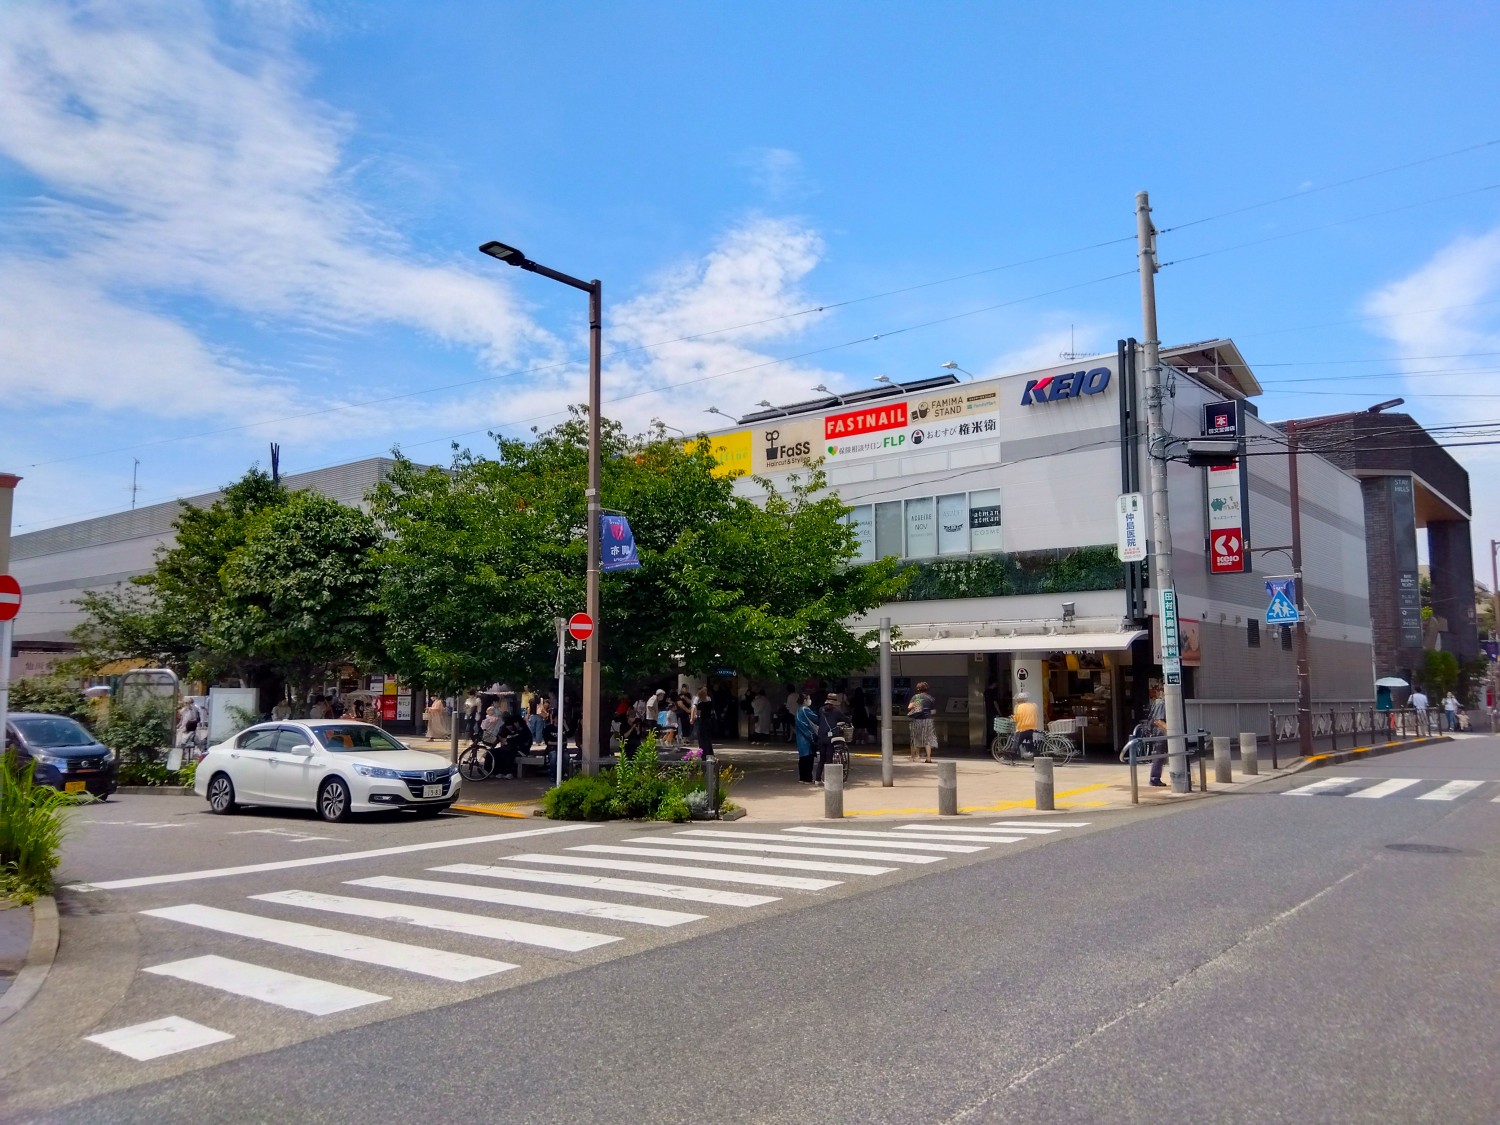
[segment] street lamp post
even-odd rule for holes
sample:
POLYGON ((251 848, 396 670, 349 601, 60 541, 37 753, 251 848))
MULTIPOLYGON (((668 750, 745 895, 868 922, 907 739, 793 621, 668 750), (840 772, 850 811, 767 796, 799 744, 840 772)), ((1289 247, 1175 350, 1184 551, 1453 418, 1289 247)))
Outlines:
POLYGON ((481 244, 480 251, 507 264, 541 275, 587 293, 589 302, 588 463, 586 496, 587 530, 586 612, 595 625, 586 642, 583 681, 580 747, 583 773, 591 775, 598 771, 601 698, 600 653, 602 626, 600 618, 601 404, 602 288, 600 280, 584 281, 532 261, 516 248, 494 241, 481 244))

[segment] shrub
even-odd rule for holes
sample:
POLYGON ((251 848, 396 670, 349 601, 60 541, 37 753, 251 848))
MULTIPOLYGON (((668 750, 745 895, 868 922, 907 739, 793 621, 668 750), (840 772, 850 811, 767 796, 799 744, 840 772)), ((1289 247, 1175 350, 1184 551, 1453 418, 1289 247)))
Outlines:
POLYGON ((173 731, 173 715, 168 705, 158 702, 149 702, 131 705, 118 702, 112 707, 108 718, 97 733, 99 740, 119 755, 123 774, 127 766, 136 762, 154 763, 159 757, 162 749, 171 745, 173 731))
POLYGON ((543 799, 543 806, 546 816, 552 819, 585 820, 604 820, 611 816, 615 791, 612 779, 607 773, 595 776, 578 776, 565 780, 561 785, 548 790, 543 799))
POLYGON ((690 809, 688 801, 680 791, 670 790, 657 806, 656 819, 680 823, 690 819, 690 809))
POLYGON ((11 684, 8 707, 11 712, 35 712, 62 715, 75 719, 89 729, 93 729, 95 717, 81 691, 72 683, 55 677, 18 679, 11 684))
POLYGON ((65 808, 80 803, 80 798, 33 783, 34 762, 28 761, 22 766, 13 752, 7 752, 0 767, 0 893, 26 903, 51 891, 54 871, 59 861, 58 853, 65 827, 61 814, 65 808))

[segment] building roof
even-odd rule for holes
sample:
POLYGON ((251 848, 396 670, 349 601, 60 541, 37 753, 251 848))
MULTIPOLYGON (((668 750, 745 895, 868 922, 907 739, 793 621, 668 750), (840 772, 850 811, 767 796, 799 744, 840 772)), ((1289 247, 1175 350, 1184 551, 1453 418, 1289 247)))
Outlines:
POLYGON ((1161 349, 1161 359, 1211 387, 1222 391, 1231 398, 1247 398, 1262 395, 1263 389, 1235 344, 1229 339, 1215 339, 1161 349))

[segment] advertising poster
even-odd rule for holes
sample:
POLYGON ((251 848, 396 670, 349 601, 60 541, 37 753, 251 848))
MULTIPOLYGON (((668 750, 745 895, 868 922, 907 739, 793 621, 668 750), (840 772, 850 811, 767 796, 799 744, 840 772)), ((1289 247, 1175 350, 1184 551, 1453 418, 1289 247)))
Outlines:
MULTIPOLYGON (((715 477, 736 477, 752 472, 752 430, 740 430, 708 438, 709 451, 717 463, 712 472, 715 477)), ((692 440, 685 443, 685 448, 690 452, 696 449, 699 442, 692 440)))

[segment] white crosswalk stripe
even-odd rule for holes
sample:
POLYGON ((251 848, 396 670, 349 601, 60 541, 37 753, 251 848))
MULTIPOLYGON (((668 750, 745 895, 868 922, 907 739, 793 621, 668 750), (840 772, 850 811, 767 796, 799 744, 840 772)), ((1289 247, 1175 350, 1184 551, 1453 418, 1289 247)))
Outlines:
POLYGON ((1010 821, 992 822, 992 826, 1010 828, 1025 828, 1050 830, 1087 827, 1092 822, 1037 821, 1033 820, 1025 821, 1010 821))
POLYGON ((85 1037, 89 1041, 138 1061, 147 1061, 235 1038, 232 1034, 217 1030, 174 1015, 155 1020, 85 1037))
POLYGON ((704 919, 705 915, 523 891, 506 888, 387 876, 346 881, 347 885, 505 905, 662 927, 670 927, 704 919))
POLYGON ((1351 797, 1377 799, 1386 797, 1414 785, 1418 784, 1421 779, 1394 778, 1385 780, 1369 788, 1350 794, 1351 797))
POLYGON ((197 904, 144 910, 143 914, 238 936, 451 981, 467 981, 518 967, 510 963, 429 948, 197 904))
POLYGON ((694 852, 689 855, 680 848, 657 848, 598 844, 577 846, 568 850, 628 857, 634 856, 692 860, 704 863, 731 863, 765 868, 856 875, 877 875, 889 873, 896 868, 837 862, 773 858, 725 853, 694 852))
POLYGON ((924 835, 936 839, 957 839, 961 837, 1005 843, 1016 842, 1024 837, 1009 829, 994 829, 980 826, 915 824, 906 824, 895 827, 897 832, 924 835))
POLYGON ((370 899, 296 890, 250 896, 256 900, 329 912, 375 920, 392 921, 420 927, 569 952, 577 952, 618 941, 619 937, 585 931, 370 899))
POLYGON ((842 881, 763 873, 713 870, 702 867, 641 861, 540 854, 521 854, 507 857, 507 861, 650 874, 658 874, 776 888, 816 891, 839 886, 842 881))
POLYGON ((795 827, 783 830, 785 835, 765 838, 832 838, 843 844, 851 846, 888 847, 896 840, 903 849, 954 854, 971 854, 987 850, 985 846, 951 843, 936 843, 894 832, 873 830, 850 830, 815 827, 795 827))
POLYGON ((1452 780, 1432 791, 1420 795, 1415 799, 1422 800, 1432 800, 1451 801, 1484 785, 1485 781, 1461 780, 1452 780))
POLYGON ((326 1015, 389 1000, 387 996, 216 955, 206 955, 146 968, 145 972, 203 985, 223 991, 313 1015, 326 1015))
POLYGON ((641 880, 626 879, 575 872, 538 871, 471 864, 455 864, 431 869, 435 872, 514 880, 557 886, 566 886, 742 908, 754 907, 779 901, 778 897, 641 880))
POLYGON ((1347 786, 1359 780, 1351 777, 1326 777, 1312 783, 1288 790, 1284 795, 1318 795, 1330 789, 1347 786))
POLYGON ((768 853, 779 855, 799 855, 878 860, 889 862, 904 862, 925 864, 941 862, 944 857, 937 855, 883 851, 864 853, 839 845, 837 841, 830 841, 827 846, 813 846, 819 842, 810 841, 806 847, 795 843, 770 844, 751 841, 744 842, 721 840, 688 839, 675 837, 660 837, 629 838, 625 842, 635 844, 668 845, 673 847, 718 849, 725 851, 768 853))

